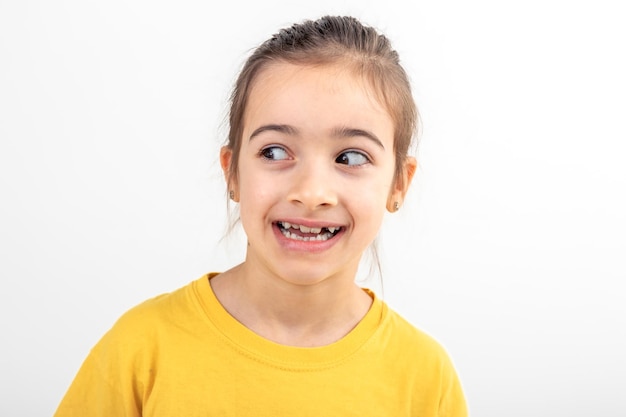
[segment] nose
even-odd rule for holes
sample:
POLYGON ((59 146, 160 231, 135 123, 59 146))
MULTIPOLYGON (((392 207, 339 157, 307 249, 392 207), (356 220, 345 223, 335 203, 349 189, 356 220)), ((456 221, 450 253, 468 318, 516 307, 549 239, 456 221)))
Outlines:
POLYGON ((312 163, 301 163, 299 167, 292 173, 291 183, 287 197, 289 201, 302 205, 309 210, 316 210, 325 207, 335 206, 338 202, 337 179, 332 177, 332 167, 327 167, 322 163, 312 163))

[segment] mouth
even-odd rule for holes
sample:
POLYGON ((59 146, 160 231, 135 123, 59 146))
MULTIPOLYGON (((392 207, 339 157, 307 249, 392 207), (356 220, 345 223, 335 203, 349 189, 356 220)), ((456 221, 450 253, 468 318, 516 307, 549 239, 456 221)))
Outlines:
POLYGON ((303 225, 293 224, 288 222, 280 221, 276 223, 281 233, 288 239, 300 241, 326 241, 334 237, 342 230, 342 226, 312 227, 308 227, 303 225))

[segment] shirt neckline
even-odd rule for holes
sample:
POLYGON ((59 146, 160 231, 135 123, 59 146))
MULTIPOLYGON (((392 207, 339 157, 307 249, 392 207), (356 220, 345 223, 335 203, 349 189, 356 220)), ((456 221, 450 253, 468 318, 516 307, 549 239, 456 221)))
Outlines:
POLYGON ((336 342, 320 347, 298 347, 283 345, 267 339, 257 334, 243 325, 227 312, 216 297, 208 281, 219 273, 209 273, 200 278, 193 283, 193 288, 197 299, 206 317, 225 342, 245 356, 282 368, 298 370, 312 370, 334 366, 349 359, 353 355, 375 335, 386 315, 386 306, 370 289, 362 289, 373 299, 369 310, 359 323, 345 336, 336 342))

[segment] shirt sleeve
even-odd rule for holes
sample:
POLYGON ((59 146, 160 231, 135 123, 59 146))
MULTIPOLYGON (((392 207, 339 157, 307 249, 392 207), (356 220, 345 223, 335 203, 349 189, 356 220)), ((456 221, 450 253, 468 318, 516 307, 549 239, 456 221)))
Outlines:
POLYGON ((124 381, 119 371, 107 374, 107 370, 116 367, 121 370, 122 364, 115 364, 111 363, 103 369, 101 362, 107 360, 100 354, 98 345, 85 360, 57 409, 53 417, 109 417, 113 416, 126 417, 141 417, 140 405, 132 391, 128 389, 128 385, 132 385, 131 381, 124 381))
POLYGON ((443 368, 443 386, 441 399, 439 408, 438 417, 467 417, 469 416, 467 404, 463 389, 457 373, 449 358, 447 358, 443 368))
POLYGON ((146 350, 146 346, 150 346, 150 333, 145 331, 153 326, 143 318, 142 310, 133 309, 121 317, 93 348, 83 363, 57 409, 53 417, 140 417, 149 387, 152 381, 151 370, 151 357, 146 350))

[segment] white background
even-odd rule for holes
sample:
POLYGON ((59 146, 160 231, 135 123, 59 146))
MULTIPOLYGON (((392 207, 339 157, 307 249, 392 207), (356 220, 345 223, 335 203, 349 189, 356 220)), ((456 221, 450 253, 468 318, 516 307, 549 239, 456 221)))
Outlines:
MULTIPOLYGON (((613 1, 496 1, 426 0, 413 2, 348 0, 239 2, 118 0, 103 2, 71 0, 0 0, 0 271, 2 294, 0 306, 0 413, 1 417, 51 415, 89 349, 125 310, 147 298, 183 285, 209 271, 221 270, 241 260, 244 246, 238 235, 220 244, 226 222, 225 192, 216 156, 225 135, 223 120, 231 84, 248 51, 283 26, 327 13, 353 14, 390 36, 411 77, 423 122, 418 158, 421 164, 407 203, 398 214, 387 216, 380 241, 385 299, 391 306, 444 344, 458 367, 474 417, 626 416, 626 306, 623 282, 626 278, 626 111, 625 16, 613 1)), ((363 284, 381 291, 380 280, 374 278, 363 284)))

